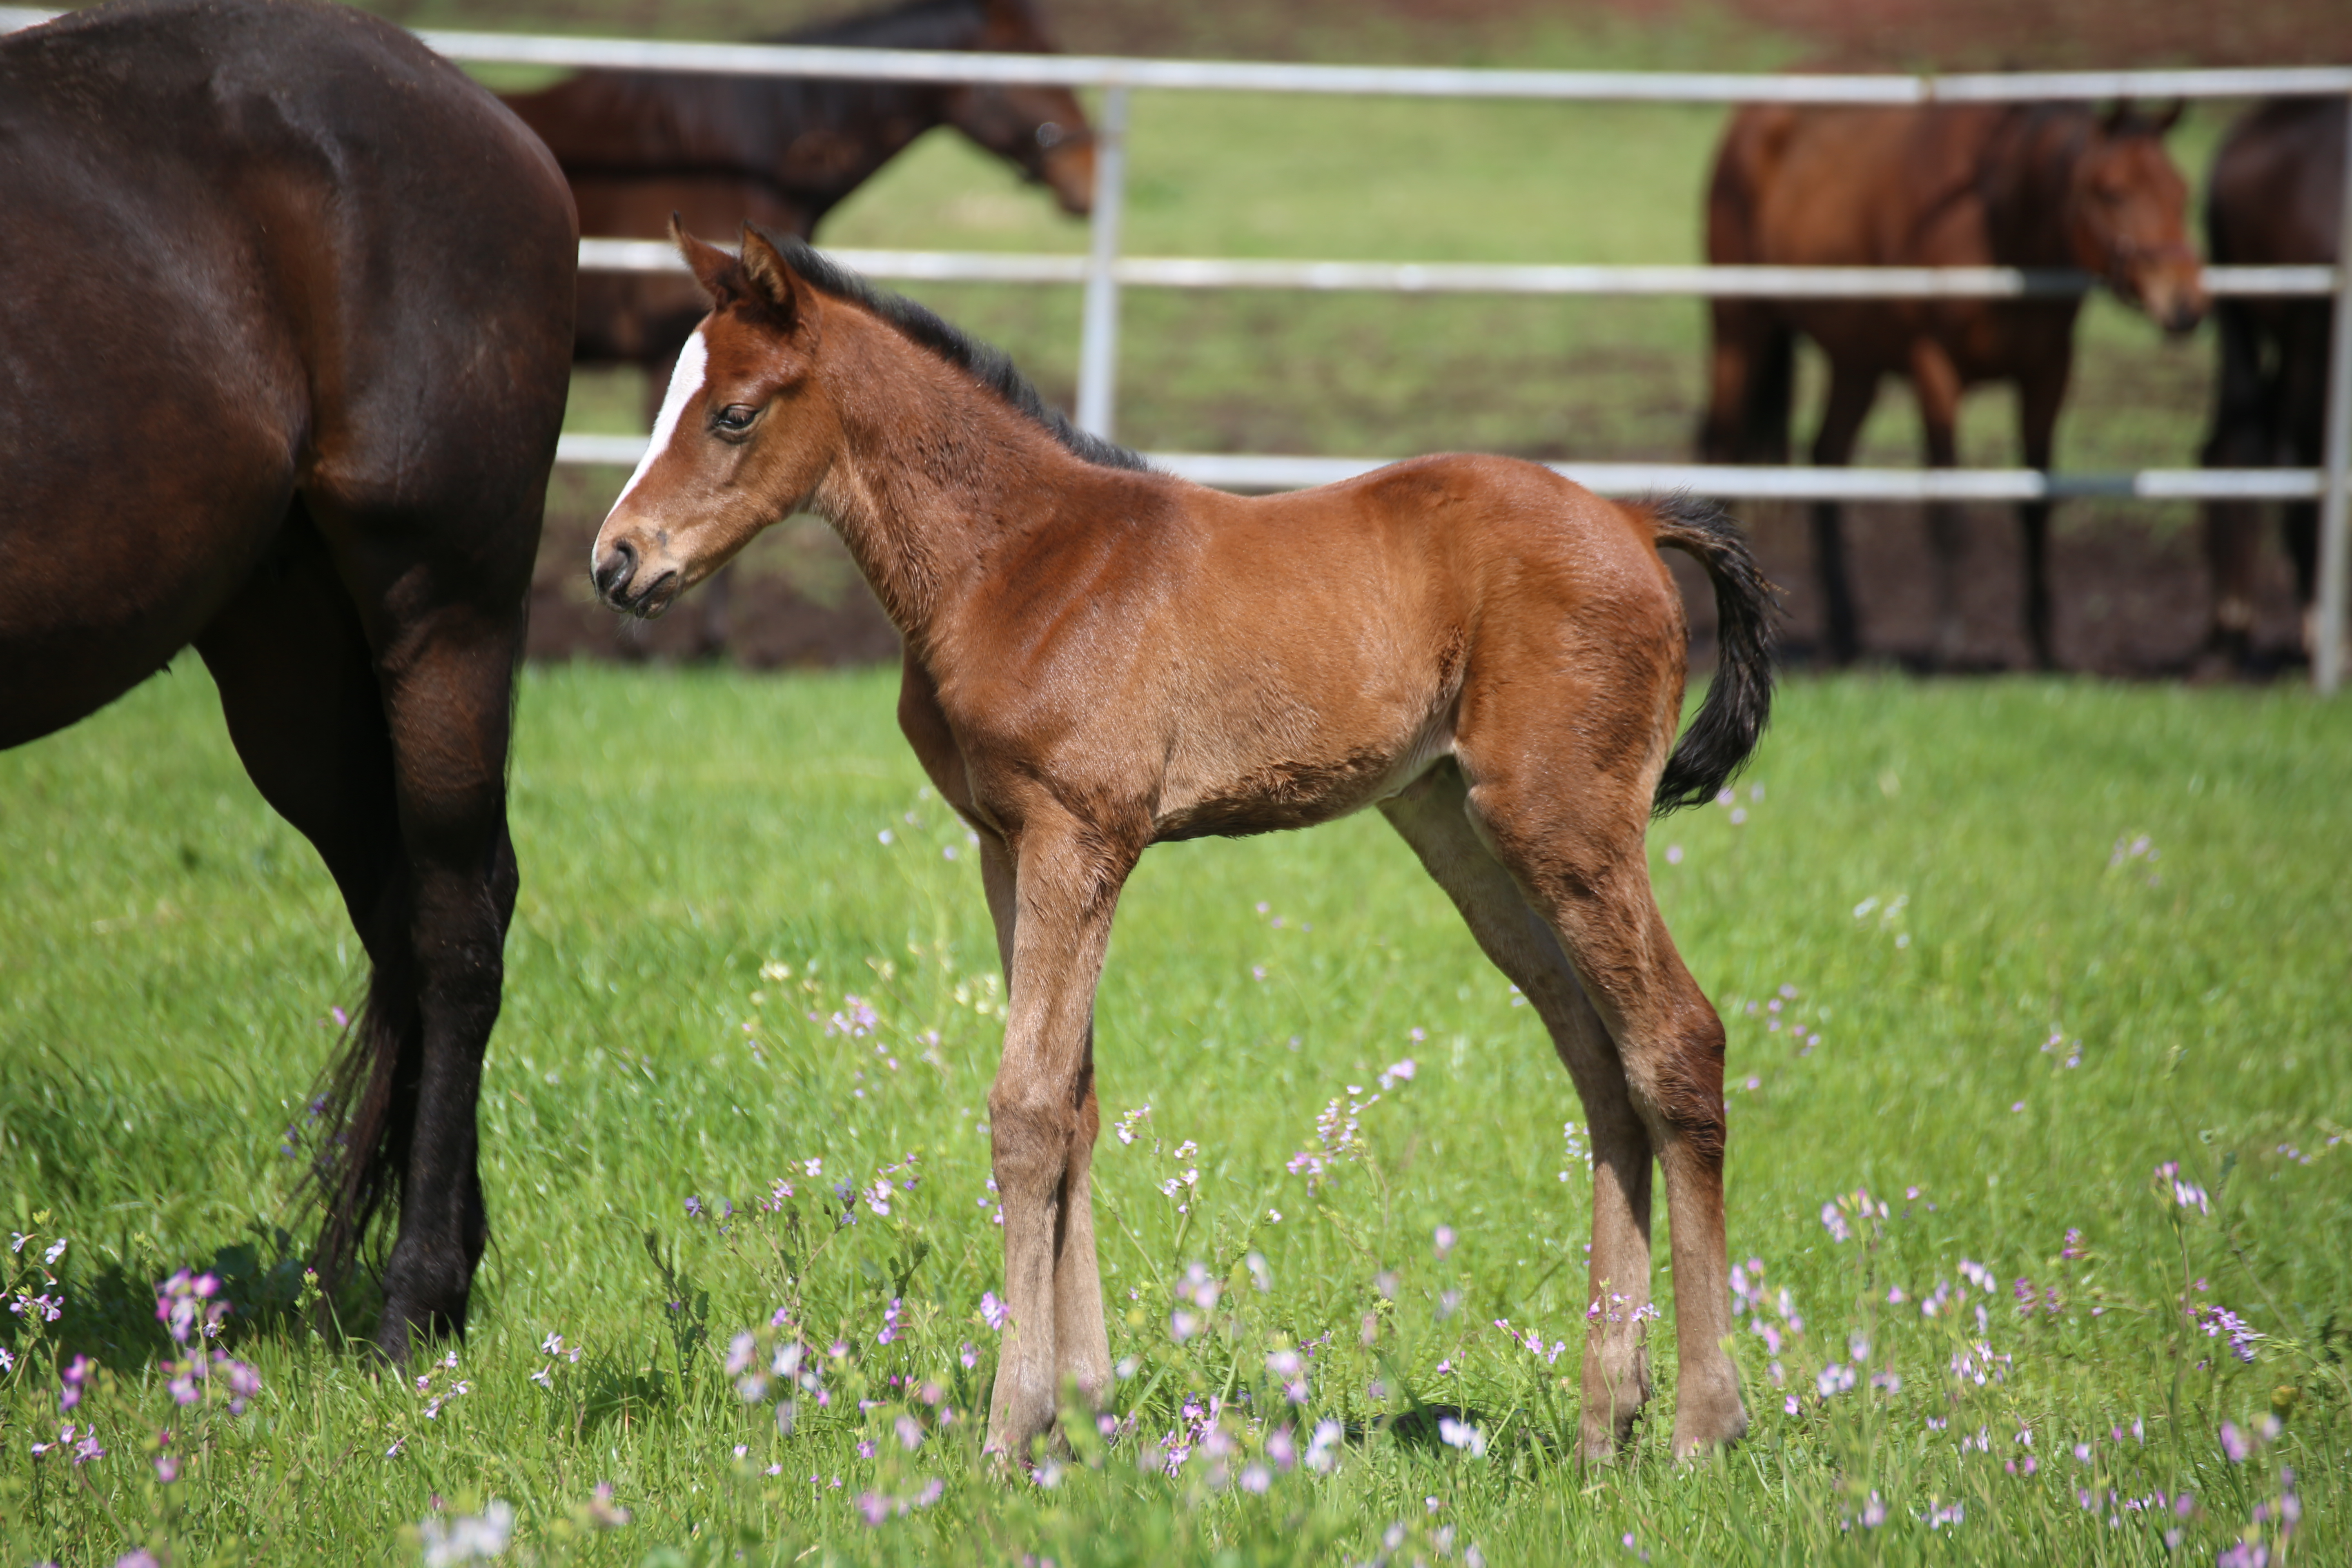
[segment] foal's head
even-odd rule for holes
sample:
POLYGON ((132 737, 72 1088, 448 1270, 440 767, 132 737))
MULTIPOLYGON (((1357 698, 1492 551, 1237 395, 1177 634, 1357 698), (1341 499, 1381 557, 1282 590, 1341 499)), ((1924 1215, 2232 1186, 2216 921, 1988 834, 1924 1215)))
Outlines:
POLYGON ((672 219, 672 235, 713 305, 682 350, 646 452, 599 531, 592 555, 592 577, 602 598, 613 608, 647 616, 659 615, 684 592, 716 571, 768 525, 796 510, 821 481, 840 444, 840 416, 817 370, 826 303, 759 231, 745 228, 740 259, 687 233, 672 219))
POLYGON ((2124 103, 2099 119, 2073 167, 2065 204, 2066 236, 2078 265, 2106 281, 2118 296, 2144 310, 2168 331, 2184 332, 2198 324, 2209 307, 2198 258, 2188 237, 2188 185, 2163 145, 2162 136, 2179 118, 2179 107, 2154 118, 2139 114, 2124 103))

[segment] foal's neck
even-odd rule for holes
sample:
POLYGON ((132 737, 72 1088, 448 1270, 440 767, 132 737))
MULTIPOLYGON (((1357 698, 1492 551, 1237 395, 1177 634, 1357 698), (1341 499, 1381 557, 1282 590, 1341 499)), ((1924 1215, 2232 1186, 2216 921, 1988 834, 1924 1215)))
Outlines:
POLYGON ((1043 427, 950 364, 853 305, 828 311, 820 374, 835 409, 842 432, 841 445, 810 503, 835 526, 902 637, 925 646, 940 614, 1003 539, 1046 521, 1074 468, 1087 467, 1043 427))

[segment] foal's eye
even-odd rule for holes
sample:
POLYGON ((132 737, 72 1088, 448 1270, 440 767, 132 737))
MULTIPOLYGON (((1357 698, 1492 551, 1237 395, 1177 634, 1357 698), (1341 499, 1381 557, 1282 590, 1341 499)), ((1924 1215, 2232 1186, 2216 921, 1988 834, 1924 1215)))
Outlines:
POLYGON ((719 410, 711 416, 711 424, 715 429, 725 432, 739 433, 748 428, 756 416, 757 410, 748 405, 731 405, 719 410))

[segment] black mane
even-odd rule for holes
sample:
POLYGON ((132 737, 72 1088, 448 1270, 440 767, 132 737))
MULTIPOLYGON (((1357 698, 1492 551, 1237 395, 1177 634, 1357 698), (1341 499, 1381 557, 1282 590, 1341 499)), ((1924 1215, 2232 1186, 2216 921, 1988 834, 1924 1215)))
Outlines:
POLYGON ((796 275, 821 292, 854 302, 874 312, 913 342, 966 374, 988 392, 1047 431, 1064 447, 1090 465, 1148 472, 1149 465, 1139 453, 1076 429, 1061 412, 1050 406, 1003 351, 969 336, 916 301, 884 289, 826 258, 796 237, 760 228, 758 232, 781 254, 796 275))

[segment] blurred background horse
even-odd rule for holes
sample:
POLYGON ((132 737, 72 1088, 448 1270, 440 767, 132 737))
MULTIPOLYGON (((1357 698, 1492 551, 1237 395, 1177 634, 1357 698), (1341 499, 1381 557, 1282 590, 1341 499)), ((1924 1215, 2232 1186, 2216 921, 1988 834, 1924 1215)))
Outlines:
MULTIPOLYGON (((950 124, 1050 190, 1063 211, 1080 217, 1091 212, 1095 144, 1077 99, 1065 87, 744 77, 642 70, 589 70, 541 91, 508 95, 506 101, 551 147, 572 185, 584 236, 664 238, 674 213, 690 228, 730 233, 747 221, 810 239, 822 218, 921 134, 950 124)), ((591 272, 580 276, 575 358, 583 364, 634 364, 646 372, 647 425, 652 423, 678 351, 709 305, 687 275, 591 272)), ((771 36, 763 41, 812 46, 1012 53, 1058 53, 1026 0, 913 0, 913 4, 771 36)), ((731 570, 706 587, 695 652, 715 657, 728 645, 731 570)))
MULTIPOLYGON (((2274 100, 2254 106, 2232 125, 2216 155, 2208 191, 2206 218, 2210 258, 2218 266, 2333 265, 2337 259, 2343 201, 2347 110, 2343 99, 2274 100)), ((2219 364, 2212 429, 2201 457, 2209 467, 2318 466, 2323 458, 2322 427, 2334 308, 2327 299, 2231 298, 2218 304, 2219 364)), ((2209 502, 2204 510, 2205 542, 2214 594, 2204 657, 2230 669, 2245 671, 2255 660, 2252 637, 2263 506, 2252 501, 2209 502)), ((2311 610, 2316 571, 2318 507, 2315 501, 2295 501, 2284 507, 2284 535, 2303 620, 2304 652, 2312 647, 2311 610)))
MULTIPOLYGON (((1749 107, 1734 115, 1718 151, 1707 198, 1707 257, 1710 263, 1811 266, 1987 266, 2085 270, 2176 334, 2195 327, 2207 308, 2197 258, 2186 237, 2186 184, 2160 142, 2179 112, 2147 118, 2121 104, 2102 116, 2082 103, 1879 109, 1749 107)), ((1699 443, 1705 461, 1787 463, 1797 335, 1811 336, 1829 358, 1831 386, 1811 459, 1824 466, 1847 464, 1883 377, 1906 376, 1917 395, 1930 467, 1957 466, 1956 427, 1962 392, 1985 381, 2015 383, 2024 464, 2046 470, 2071 371, 2078 297, 2035 299, 1713 301, 1709 404, 1699 443)), ((1862 651, 1860 618, 1849 584, 1840 504, 1822 500, 1812 507, 1813 554, 1824 605, 1825 656, 1844 664, 1862 651)), ((1964 533, 1957 506, 1927 506, 1937 607, 1929 662, 1951 668, 1964 658, 1958 589, 1964 533)), ((2055 665, 2047 568, 2049 503, 2020 505, 2024 548, 2024 626, 2036 665, 2055 665)))

